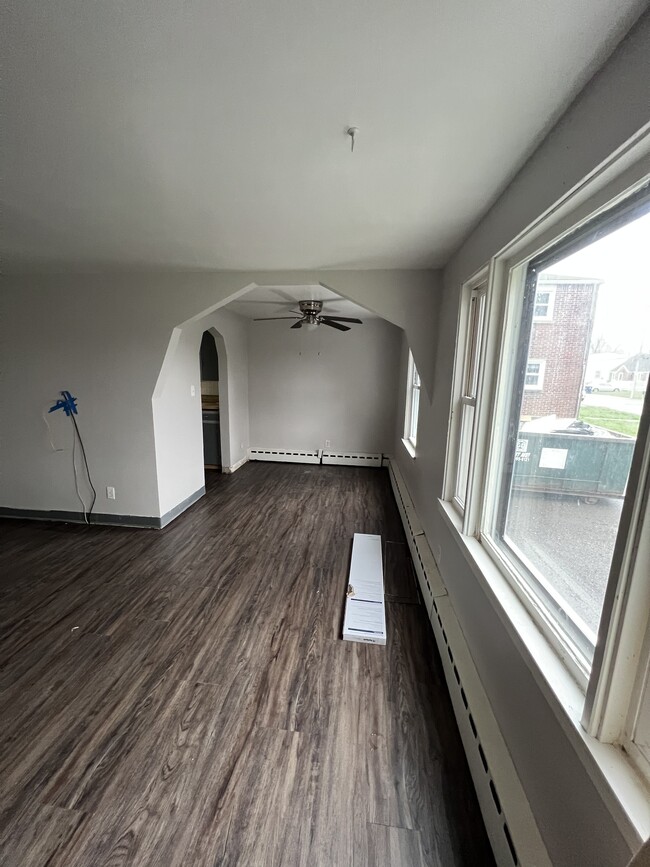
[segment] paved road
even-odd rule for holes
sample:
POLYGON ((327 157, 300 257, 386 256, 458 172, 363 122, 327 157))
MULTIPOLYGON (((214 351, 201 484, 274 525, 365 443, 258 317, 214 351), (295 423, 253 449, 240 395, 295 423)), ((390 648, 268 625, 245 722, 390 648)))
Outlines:
POLYGON ((639 399, 633 399, 611 394, 591 394, 583 396, 582 403, 583 406, 591 406, 605 408, 627 412, 640 416, 642 412, 643 400, 639 399))
POLYGON ((586 505, 577 499, 525 492, 514 492, 509 513, 508 534, 521 550, 540 570, 573 609, 593 631, 597 630, 622 507, 622 500, 604 499, 593 505, 586 505))

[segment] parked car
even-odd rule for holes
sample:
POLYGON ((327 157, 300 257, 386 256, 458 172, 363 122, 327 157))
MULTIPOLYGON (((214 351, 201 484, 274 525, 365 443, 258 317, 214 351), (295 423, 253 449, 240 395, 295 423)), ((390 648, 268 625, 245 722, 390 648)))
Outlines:
POLYGON ((624 383, 620 381, 597 381, 597 380, 585 384, 584 390, 588 394, 603 392, 620 392, 622 387, 624 387, 624 383))

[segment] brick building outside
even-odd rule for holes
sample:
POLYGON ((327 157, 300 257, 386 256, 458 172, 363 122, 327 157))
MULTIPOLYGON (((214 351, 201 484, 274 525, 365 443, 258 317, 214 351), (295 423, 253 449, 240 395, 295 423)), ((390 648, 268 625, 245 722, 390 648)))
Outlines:
POLYGON ((600 280, 550 275, 541 275, 538 281, 526 373, 521 415, 525 420, 554 414, 561 418, 577 418, 580 407, 587 359, 589 354, 595 308, 600 280))

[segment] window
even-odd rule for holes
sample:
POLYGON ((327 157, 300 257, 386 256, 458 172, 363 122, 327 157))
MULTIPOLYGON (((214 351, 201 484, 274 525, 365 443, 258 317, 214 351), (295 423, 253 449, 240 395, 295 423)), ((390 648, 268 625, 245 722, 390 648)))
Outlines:
POLYGON ((453 495, 453 502, 460 511, 464 511, 471 457, 479 373, 486 295, 486 283, 482 282, 476 289, 469 286, 469 301, 467 308, 465 328, 466 340, 466 349, 462 375, 460 396, 457 405, 457 412, 459 417, 458 430, 458 456, 456 468, 453 495))
POLYGON ((527 265, 520 301, 516 359, 508 390, 509 420, 501 444, 501 457, 497 472, 500 479, 491 525, 485 534, 511 569, 513 575, 586 676, 590 668, 629 475, 642 403, 624 407, 615 396, 593 400, 582 393, 594 325, 611 340, 632 348, 641 336, 636 323, 616 312, 624 293, 632 309, 641 310, 644 304, 641 276, 648 263, 644 246, 639 245, 640 229, 650 233, 650 214, 629 216, 624 221, 612 215, 571 240, 548 250, 527 265), (558 276, 553 325, 537 326, 540 287, 549 271, 558 276), (545 360, 530 357, 542 344, 548 354, 545 360), (546 370, 552 365, 554 374, 548 388, 543 389, 546 370))
MULTIPOLYGON (((490 279, 470 287, 460 311, 453 408, 446 469, 444 515, 462 536, 479 572, 505 579, 584 693, 583 728, 605 742, 620 744, 650 779, 650 586, 647 579, 650 567, 650 400, 644 390, 609 388, 586 394, 586 372, 598 364, 596 345, 620 366, 620 356, 646 358, 650 351, 650 296, 647 291, 647 275, 650 270, 650 178, 610 206, 601 201, 591 214, 570 231, 568 204, 557 219, 557 241, 548 225, 513 243, 513 250, 534 250, 534 255, 516 252, 490 263, 490 279)), ((610 377, 616 383, 621 369, 610 377)))
POLYGON ((543 386, 546 360, 537 359, 527 361, 526 374, 524 384, 524 388, 529 391, 542 390, 543 386))
POLYGON ((549 286, 542 283, 536 291, 534 306, 534 321, 538 322, 545 321, 549 322, 553 320, 553 316, 555 297, 555 286, 549 286))
POLYGON ((411 351, 409 350, 406 406, 405 415, 404 442, 413 457, 417 439, 417 431, 421 382, 411 351))

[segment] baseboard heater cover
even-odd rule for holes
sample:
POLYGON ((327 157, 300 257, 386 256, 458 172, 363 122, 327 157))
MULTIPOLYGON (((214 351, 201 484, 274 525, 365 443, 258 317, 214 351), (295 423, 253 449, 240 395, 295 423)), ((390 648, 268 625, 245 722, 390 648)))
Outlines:
POLYGON ((392 488, 407 536, 407 541, 424 533, 423 529, 409 495, 400 472, 391 460, 388 467, 392 488))
POLYGON ((352 554, 343 628, 343 640, 380 645, 386 645, 386 628, 381 536, 377 535, 354 533, 352 554))
POLYGON ((321 454, 319 450, 313 451, 274 449, 250 448, 248 454, 249 460, 298 463, 319 464, 321 460, 321 454))
POLYGON ((391 481, 436 641, 440 654, 448 688, 481 810, 497 865, 501 867, 553 867, 529 803, 472 657, 426 537, 423 533, 413 535, 412 526, 419 526, 419 521, 408 521, 407 516, 413 516, 415 511, 399 467, 391 460, 389 467, 391 481))
POLYGON ((333 452, 335 451, 322 451, 322 463, 330 465, 370 466, 378 467, 382 466, 382 453, 367 453, 347 451, 333 452))

